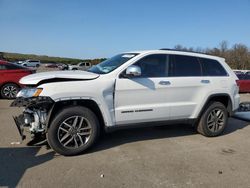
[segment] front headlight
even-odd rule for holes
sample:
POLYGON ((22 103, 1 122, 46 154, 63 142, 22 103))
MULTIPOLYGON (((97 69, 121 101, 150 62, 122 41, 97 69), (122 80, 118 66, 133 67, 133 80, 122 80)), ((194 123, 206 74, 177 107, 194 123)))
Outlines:
POLYGON ((31 97, 38 97, 42 91, 44 89, 40 88, 27 88, 20 90, 17 95, 16 97, 30 98, 31 97))

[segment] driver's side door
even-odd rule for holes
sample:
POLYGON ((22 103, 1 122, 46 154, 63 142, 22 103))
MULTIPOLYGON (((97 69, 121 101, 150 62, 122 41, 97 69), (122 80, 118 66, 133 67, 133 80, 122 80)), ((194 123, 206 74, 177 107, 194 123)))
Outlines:
POLYGON ((153 55, 149 55, 141 59, 134 64, 141 68, 141 76, 137 77, 133 77, 127 78, 124 75, 125 70, 116 81, 115 92, 115 116, 117 125, 121 124, 125 124, 147 122, 162 121, 170 119, 170 109, 169 104, 167 100, 167 94, 169 83, 167 78, 168 72, 168 56, 164 54, 155 54, 153 55))

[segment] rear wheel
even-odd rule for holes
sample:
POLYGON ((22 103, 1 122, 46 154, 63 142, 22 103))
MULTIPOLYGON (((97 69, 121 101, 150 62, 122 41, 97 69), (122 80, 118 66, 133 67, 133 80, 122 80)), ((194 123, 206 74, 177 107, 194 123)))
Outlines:
POLYGON ((48 141, 51 148, 55 150, 59 154, 68 156, 71 155, 75 155, 79 154, 83 152, 93 145, 98 138, 100 130, 98 118, 96 116, 90 109, 79 106, 74 107, 69 107, 59 112, 55 118, 52 122, 50 127, 48 131, 48 141))
POLYGON ((197 127, 197 131, 201 134, 208 137, 212 137, 220 135, 224 130, 227 124, 228 118, 228 113, 226 108, 222 103, 218 102, 212 102, 208 104, 207 108, 203 113, 197 127))
POLYGON ((3 85, 1 89, 1 97, 5 99, 12 99, 16 98, 16 96, 20 89, 18 85, 12 83, 8 83, 8 84, 3 85))

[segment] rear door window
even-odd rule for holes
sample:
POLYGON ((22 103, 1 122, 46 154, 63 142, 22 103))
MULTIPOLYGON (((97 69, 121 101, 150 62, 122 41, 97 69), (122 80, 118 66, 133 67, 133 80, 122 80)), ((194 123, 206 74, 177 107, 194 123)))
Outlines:
POLYGON ((202 74, 201 70, 201 66, 197 58, 197 57, 192 56, 178 55, 170 55, 170 76, 175 77, 186 77, 201 76, 202 74))

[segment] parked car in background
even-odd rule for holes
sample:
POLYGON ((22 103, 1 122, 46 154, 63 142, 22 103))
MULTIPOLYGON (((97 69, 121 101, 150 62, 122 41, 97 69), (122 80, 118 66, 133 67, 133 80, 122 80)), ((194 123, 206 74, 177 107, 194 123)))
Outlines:
POLYGON ((244 73, 246 74, 237 74, 237 76, 239 79, 237 82, 237 83, 239 87, 239 92, 243 93, 250 92, 250 74, 244 73))
POLYGON ((81 62, 76 65, 70 65, 68 66, 68 70, 86 70, 90 68, 91 67, 91 63, 87 62, 81 62))
POLYGON ((58 64, 56 63, 47 63, 45 66, 45 67, 50 68, 58 68, 58 64))
POLYGON ((250 71, 248 71, 244 74, 249 75, 250 75, 250 71))
POLYGON ((4 61, 1 61, 0 59, 0 93, 2 98, 11 99, 15 98, 18 92, 22 86, 23 85, 19 84, 19 80, 23 77, 28 75, 34 73, 35 71, 21 66, 4 61))
POLYGON ((58 66, 59 69, 62 70, 68 70, 68 64, 66 64, 60 63, 58 66))
POLYGON ((22 63, 21 64, 22 66, 29 67, 39 67, 41 63, 40 62, 39 60, 27 60, 22 63))
POLYGON ((236 75, 240 74, 244 74, 244 72, 238 70, 234 70, 234 72, 236 75))

